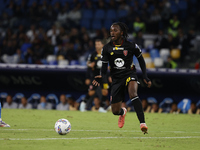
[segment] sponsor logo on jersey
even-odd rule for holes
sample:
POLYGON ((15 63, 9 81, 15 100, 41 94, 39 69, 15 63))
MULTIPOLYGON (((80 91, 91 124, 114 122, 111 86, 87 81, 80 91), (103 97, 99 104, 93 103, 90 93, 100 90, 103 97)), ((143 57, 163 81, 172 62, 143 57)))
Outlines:
POLYGON ((125 56, 127 56, 128 52, 128 50, 123 50, 124 57, 125 56))
POLYGON ((97 68, 101 68, 102 66, 102 61, 100 59, 98 62, 97 60, 96 66, 97 64, 97 68))
POLYGON ((114 60, 114 64, 118 67, 123 67, 124 65, 124 60, 120 58, 118 58, 114 60))
POLYGON ((113 47, 113 50, 124 50, 124 47, 113 47))

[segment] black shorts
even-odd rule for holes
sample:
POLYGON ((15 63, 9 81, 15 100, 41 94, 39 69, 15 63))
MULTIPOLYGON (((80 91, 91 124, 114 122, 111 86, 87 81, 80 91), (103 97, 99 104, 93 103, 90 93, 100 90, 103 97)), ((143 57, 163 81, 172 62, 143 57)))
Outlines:
POLYGON ((110 98, 111 104, 117 103, 121 101, 123 102, 125 97, 125 94, 127 90, 127 87, 130 81, 137 81, 139 84, 138 79, 138 78, 135 72, 133 72, 127 76, 123 77, 125 78, 112 79, 111 90, 111 96, 110 98))
MULTIPOLYGON (((107 83, 104 83, 100 84, 101 89, 107 89, 108 91, 109 87, 109 84, 107 83)), ((98 86, 95 86, 91 83, 90 83, 88 91, 92 90, 96 90, 98 86)))

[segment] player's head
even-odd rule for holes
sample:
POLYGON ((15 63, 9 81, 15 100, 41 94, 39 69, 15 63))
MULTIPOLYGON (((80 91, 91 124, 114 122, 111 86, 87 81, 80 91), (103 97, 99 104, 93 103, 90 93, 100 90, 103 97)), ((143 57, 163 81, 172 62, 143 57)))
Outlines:
POLYGON ((98 39, 96 40, 95 41, 95 48, 97 52, 101 52, 102 49, 104 45, 103 46, 102 40, 98 39))
POLYGON ((112 24, 110 28, 110 35, 113 41, 117 41, 121 38, 122 38, 126 40, 127 40, 128 35, 127 30, 128 32, 128 28, 127 25, 122 22, 116 22, 112 24))

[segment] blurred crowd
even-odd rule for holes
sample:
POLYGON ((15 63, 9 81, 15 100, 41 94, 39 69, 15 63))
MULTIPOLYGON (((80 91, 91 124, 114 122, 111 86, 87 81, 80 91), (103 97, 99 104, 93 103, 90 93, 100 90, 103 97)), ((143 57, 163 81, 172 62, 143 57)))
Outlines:
MULTIPOLYGON (((49 110, 53 110, 51 109, 58 110, 78 111, 80 110, 81 111, 80 107, 80 103, 81 103, 85 96, 86 95, 82 95, 77 99, 76 99, 70 94, 62 94, 57 97, 57 95, 53 94, 49 94, 45 96, 37 94, 33 94, 29 97, 28 98, 21 93, 17 93, 13 96, 8 94, 7 96, 2 96, 2 92, 1 94, 1 99, 3 108, 10 109, 30 109, 49 110)), ((199 101, 194 103, 189 99, 185 98, 179 102, 177 103, 171 98, 165 98, 160 102, 159 102, 153 97, 147 97, 146 99, 142 99, 142 105, 145 113, 170 113, 177 114, 181 113, 186 114, 200 114, 200 99, 199 101)), ((100 108, 100 104, 99 100, 98 102, 94 100, 90 104, 87 110, 88 111, 96 111, 100 108)), ((121 104, 128 109, 126 110, 130 112, 135 112, 134 108, 132 105, 130 100, 126 101, 121 104)), ((111 111, 111 108, 109 103, 109 101, 105 107, 106 111, 111 111)))
POLYGON ((198 63, 195 67, 194 64, 191 68, 198 68, 199 61, 198 57, 200 53, 196 53, 195 41, 196 37, 199 32, 200 20, 200 2, 196 0, 0 0, 0 17, 2 21, 0 23, 0 58, 1 63, 15 63, 38 64, 51 64, 58 65, 60 60, 66 60, 66 65, 71 65, 76 64, 81 65, 85 65, 88 54, 94 51, 94 43, 95 39, 103 39, 105 43, 108 41, 109 33, 109 27, 112 22, 119 21, 126 23, 129 28, 129 34, 134 38, 130 41, 135 41, 142 48, 144 52, 148 52, 152 49, 161 49, 166 48, 170 50, 173 49, 179 49, 181 52, 178 62, 188 64, 184 62, 193 60, 198 63), (90 19, 86 18, 84 14, 86 10, 90 10, 95 14, 99 10, 103 10, 106 18, 108 10, 113 10, 116 14, 116 18, 107 18, 108 20, 102 19, 96 24, 94 16, 90 19), (144 34, 153 34, 155 37, 152 44, 148 45, 145 41, 144 34), (91 23, 89 26, 84 23, 85 20, 91 23), (194 54, 195 58, 190 56, 190 54, 194 54), (54 56, 53 58, 48 56, 54 56))

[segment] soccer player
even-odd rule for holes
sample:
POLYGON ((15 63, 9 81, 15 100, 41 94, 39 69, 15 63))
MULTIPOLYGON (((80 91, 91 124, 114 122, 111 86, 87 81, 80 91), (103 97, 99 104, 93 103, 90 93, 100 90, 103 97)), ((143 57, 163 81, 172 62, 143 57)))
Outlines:
POLYGON ((1 115, 1 101, 0 104, 0 127, 10 127, 10 125, 6 124, 3 120, 2 122, 1 115))
POLYGON ((128 34, 127 33, 128 28, 125 23, 120 22, 116 22, 111 25, 110 30, 111 41, 103 47, 102 54, 102 66, 101 70, 100 75, 96 76, 94 81, 93 79, 93 84, 96 86, 100 85, 101 80, 106 77, 108 62, 110 66, 110 73, 112 78, 111 91, 111 99, 110 97, 111 103, 112 113, 115 115, 119 115, 118 125, 120 129, 124 126, 125 118, 127 111, 125 107, 121 107, 122 102, 124 101, 125 93, 126 88, 127 88, 129 96, 131 100, 135 110, 138 118, 140 122, 140 127, 143 133, 147 133, 148 128, 146 124, 143 110, 142 105, 137 93, 138 85, 138 79, 136 73, 136 69, 133 63, 133 56, 135 55, 138 59, 143 75, 144 81, 149 88, 151 85, 151 81, 147 76, 146 69, 146 65, 140 49, 137 44, 127 41, 128 34))
MULTIPOLYGON (((95 47, 96 51, 89 55, 87 62, 88 70, 91 70, 91 76, 92 80, 93 80, 95 76, 99 75, 100 70, 102 66, 101 57, 101 52, 104 45, 103 44, 101 40, 97 39, 96 41, 95 39, 95 47)), ((91 83, 89 86, 88 94, 86 96, 84 101, 82 102, 81 103, 80 107, 80 111, 85 111, 84 104, 90 97, 95 96, 96 93, 98 96, 98 98, 101 98, 100 102, 100 106, 98 110, 100 112, 107 112, 104 108, 104 102, 106 101, 108 93, 108 86, 107 79, 105 79, 103 84, 102 85, 101 89, 98 89, 100 88, 95 86, 91 83)))

